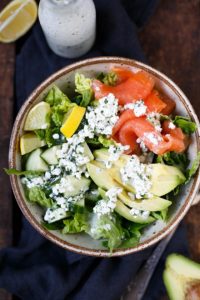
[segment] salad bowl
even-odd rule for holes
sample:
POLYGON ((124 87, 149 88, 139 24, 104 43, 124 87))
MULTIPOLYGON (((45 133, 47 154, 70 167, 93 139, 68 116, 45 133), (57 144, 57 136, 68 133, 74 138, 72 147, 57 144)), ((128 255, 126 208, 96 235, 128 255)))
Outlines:
MULTIPOLYGON (((53 86, 55 85, 70 97, 74 88, 74 77, 77 72, 83 74, 87 77, 94 77, 100 72, 106 73, 113 67, 123 67, 135 72, 142 70, 148 72, 155 81, 155 86, 176 103, 176 114, 190 118, 198 127, 191 137, 191 142, 188 151, 188 156, 191 162, 194 160, 200 150, 200 128, 197 116, 190 102, 178 86, 165 75, 149 66, 139 62, 125 58, 115 57, 100 57, 85 60, 68 66, 64 68, 52 75, 33 91, 23 105, 15 121, 11 137, 9 156, 9 168, 21 170, 20 138, 23 133, 24 126, 27 115, 32 107, 43 100, 53 86)), ((182 187, 180 192, 169 211, 168 221, 158 220, 144 230, 138 245, 132 247, 115 249, 112 253, 102 245, 100 241, 92 239, 88 234, 63 234, 58 230, 51 231, 42 226, 43 212, 40 207, 26 200, 24 190, 20 178, 15 175, 10 175, 12 188, 19 207, 26 218, 37 231, 49 240, 66 249, 77 253, 82 254, 100 257, 121 256, 140 251, 153 245, 165 237, 176 228, 187 212, 192 204, 198 191, 200 180, 200 173, 198 169, 196 174, 188 184, 182 187)))

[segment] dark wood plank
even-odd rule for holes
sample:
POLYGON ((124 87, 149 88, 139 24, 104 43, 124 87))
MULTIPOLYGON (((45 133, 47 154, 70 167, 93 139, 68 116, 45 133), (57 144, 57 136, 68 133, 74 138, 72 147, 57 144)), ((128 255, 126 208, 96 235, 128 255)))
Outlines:
MULTIPOLYGON (((161 0, 153 17, 150 19, 149 23, 140 34, 141 43, 147 57, 150 65, 161 71, 167 75, 178 84, 190 100, 198 115, 200 118, 200 107, 199 103, 200 87, 200 71, 199 73, 200 65, 200 30, 199 32, 200 24, 200 0, 194 0, 188 1, 186 0, 161 0)), ((199 262, 200 252, 200 203, 196 206, 191 208, 184 221, 187 225, 188 239, 191 257, 199 262)), ((161 300, 168 300, 166 294, 161 300)))
MULTIPOLYGON (((13 82, 14 70, 15 52, 15 48, 14 44, 4 44, 0 43, 0 80, 1 84, 0 93, 0 147, 1 151, 0 162, 0 206, 1 210, 0 227, 0 248, 3 247, 8 246, 12 244, 12 196, 10 184, 8 176, 3 172, 3 167, 7 167, 9 143, 10 136, 13 120, 13 106, 14 102, 13 97, 13 82)), ((12 296, 7 292, 1 289, 0 290, 0 300, 11 300, 12 296)), ((2 0, 0 3, 0 11, 8 2, 8 1, 2 0)))

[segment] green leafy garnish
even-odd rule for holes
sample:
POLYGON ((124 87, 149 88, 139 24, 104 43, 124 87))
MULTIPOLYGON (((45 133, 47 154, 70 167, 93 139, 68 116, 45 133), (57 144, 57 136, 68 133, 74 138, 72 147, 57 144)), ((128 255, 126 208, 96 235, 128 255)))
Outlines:
POLYGON ((97 77, 97 79, 104 83, 105 84, 111 86, 115 86, 117 82, 118 78, 117 74, 114 72, 110 72, 106 74, 104 73, 100 73, 97 77))
POLYGON ((45 193, 41 187, 36 186, 31 188, 26 188, 26 194, 29 201, 32 202, 36 203, 43 207, 47 207, 48 208, 52 206, 52 201, 49 197, 48 199, 45 193))
POLYGON ((71 233, 75 233, 84 232, 88 230, 88 216, 87 212, 83 213, 76 213, 70 218, 63 221, 64 225, 65 225, 62 231, 63 234, 71 233))
POLYGON ((195 174, 198 168, 199 168, 200 162, 200 152, 198 152, 197 156, 194 160, 192 164, 191 168, 186 171, 186 177, 187 179, 185 183, 188 183, 195 174))
POLYGON ((4 172, 5 171, 7 175, 12 175, 23 176, 21 175, 28 176, 38 176, 44 173, 43 171, 23 171, 15 169, 14 168, 10 169, 4 168, 4 172))
POLYGON ((83 74, 76 73, 75 78, 75 91, 81 95, 82 96, 82 100, 81 100, 79 105, 83 107, 87 107, 92 99, 93 97, 93 91, 91 87, 91 84, 92 82, 90 78, 86 78, 83 74))
POLYGON ((197 127, 197 125, 189 119, 190 118, 180 116, 176 116, 174 120, 173 121, 174 124, 178 127, 182 129, 184 133, 189 134, 190 134, 194 133, 197 127))

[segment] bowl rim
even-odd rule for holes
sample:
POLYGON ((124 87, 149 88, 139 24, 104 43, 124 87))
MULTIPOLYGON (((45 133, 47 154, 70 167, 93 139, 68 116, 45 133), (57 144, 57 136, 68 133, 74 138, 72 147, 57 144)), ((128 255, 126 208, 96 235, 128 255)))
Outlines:
MULTIPOLYGON (((30 107, 44 90, 57 79, 81 67, 89 66, 89 65, 105 63, 121 64, 125 66, 135 67, 146 71, 162 81, 171 88, 185 107, 185 108, 197 125, 197 129, 195 133, 195 138, 197 145, 197 151, 200 151, 200 127, 198 118, 191 104, 186 96, 178 86, 174 82, 161 72, 139 61, 122 57, 110 56, 103 57, 98 57, 86 59, 69 65, 61 69, 50 76, 37 87, 33 91, 26 100, 19 111, 13 126, 13 129, 11 135, 9 150, 9 168, 16 168, 17 147, 19 143, 18 131, 20 124, 30 107)), ((25 198, 22 195, 19 186, 18 180, 16 175, 11 175, 10 178, 12 189, 16 200, 22 212, 26 218, 36 230, 46 238, 67 250, 80 254, 99 257, 112 257, 125 255, 141 251, 153 245, 165 237, 176 228, 179 223, 188 211, 198 191, 200 183, 200 171, 199 168, 194 179, 183 205, 179 210, 174 218, 159 232, 153 235, 145 241, 133 248, 119 249, 114 250, 112 254, 107 250, 92 249, 72 244, 56 236, 50 231, 45 229, 35 218, 27 207, 25 198)))

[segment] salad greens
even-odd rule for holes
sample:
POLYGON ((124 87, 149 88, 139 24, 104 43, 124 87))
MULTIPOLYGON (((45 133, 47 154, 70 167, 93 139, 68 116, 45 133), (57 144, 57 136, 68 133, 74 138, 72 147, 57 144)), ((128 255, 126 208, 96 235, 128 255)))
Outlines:
POLYGON ((75 76, 75 85, 74 94, 70 98, 57 87, 53 86, 43 100, 48 107, 41 114, 47 122, 41 128, 37 126, 38 115, 34 115, 34 108, 27 118, 35 118, 36 122, 29 120, 29 124, 35 124, 31 129, 37 139, 44 141, 43 146, 39 148, 32 144, 32 152, 26 152, 26 143, 31 143, 28 137, 21 139, 24 152, 22 159, 22 171, 11 169, 5 169, 6 174, 20 176, 27 200, 40 206, 43 210, 43 227, 48 230, 60 230, 64 234, 71 234, 82 233, 89 234, 93 239, 98 240, 111 252, 118 248, 124 248, 135 247, 139 242, 144 230, 148 229, 149 224, 158 220, 164 222, 168 221, 168 212, 182 186, 190 181, 197 171, 200 161, 200 152, 192 164, 189 159, 186 151, 166 151, 160 154, 150 149, 141 137, 137 139, 139 150, 136 155, 131 155, 130 146, 122 142, 120 134, 113 135, 113 129, 118 122, 123 111, 132 109, 139 119, 142 112, 147 117, 155 128, 155 132, 149 136, 151 143, 155 143, 155 134, 159 134, 161 139, 161 133, 164 122, 168 122, 169 137, 171 131, 178 127, 187 137, 196 131, 196 124, 188 118, 180 116, 168 116, 153 112, 148 115, 144 106, 145 102, 140 100, 134 108, 134 103, 128 103, 128 106, 119 105, 117 97, 111 92, 97 100, 93 85, 98 84, 97 88, 103 84, 108 88, 114 88, 119 82, 118 74, 112 71, 106 74, 101 72, 96 78, 88 78, 78 72, 75 76))
POLYGON ((87 232, 88 228, 88 212, 83 212, 85 213, 76 213, 69 218, 63 221, 64 227, 62 231, 64 234, 71 233, 87 232))
POLYGON ((189 119, 189 118, 181 116, 175 116, 175 118, 173 122, 176 126, 182 129, 184 133, 189 134, 190 134, 194 133, 197 128, 196 124, 189 119))
POLYGON ((30 202, 34 202, 38 204, 43 207, 52 207, 52 200, 46 196, 46 195, 42 188, 41 188, 37 186, 33 186, 35 187, 27 188, 26 189, 26 195, 28 199, 30 202))

